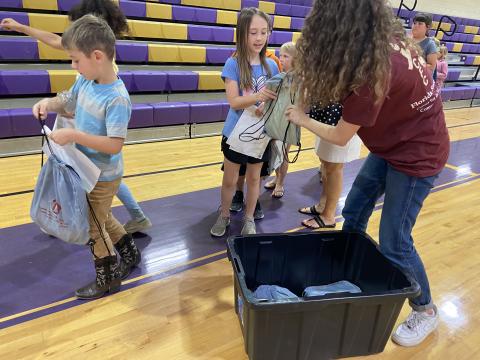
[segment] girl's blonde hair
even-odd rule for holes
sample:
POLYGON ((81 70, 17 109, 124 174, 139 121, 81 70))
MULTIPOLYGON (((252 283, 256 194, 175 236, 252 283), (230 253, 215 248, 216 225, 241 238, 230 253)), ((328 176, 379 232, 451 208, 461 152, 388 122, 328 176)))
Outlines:
MULTIPOLYGON (((250 64, 248 44, 248 35, 253 16, 257 15, 264 19, 267 23, 267 32, 269 33, 272 26, 270 17, 262 11, 253 7, 242 9, 238 18, 236 32, 236 50, 233 56, 237 58, 239 70, 240 83, 239 85, 242 90, 252 88, 252 68, 250 64)), ((260 52, 260 61, 263 68, 267 71, 268 77, 271 77, 271 71, 266 59, 266 52, 268 43, 268 39, 260 52)))
POLYGON ((287 53, 293 57, 295 57, 297 52, 295 43, 293 42, 287 42, 281 45, 280 51, 283 51, 287 53))
POLYGON ((440 53, 442 56, 442 58, 446 58, 446 57, 448 54, 448 49, 445 45, 441 45, 440 48, 440 53))

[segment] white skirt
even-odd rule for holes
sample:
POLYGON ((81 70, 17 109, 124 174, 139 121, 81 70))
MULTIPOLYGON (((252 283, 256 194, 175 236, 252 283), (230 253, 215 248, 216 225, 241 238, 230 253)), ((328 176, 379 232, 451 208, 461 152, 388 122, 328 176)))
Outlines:
POLYGON ((316 138, 315 149, 317 156, 322 160, 333 163, 345 163, 350 162, 359 158, 360 157, 361 141, 359 137, 355 134, 349 142, 344 146, 339 146, 328 142, 318 137, 316 138))

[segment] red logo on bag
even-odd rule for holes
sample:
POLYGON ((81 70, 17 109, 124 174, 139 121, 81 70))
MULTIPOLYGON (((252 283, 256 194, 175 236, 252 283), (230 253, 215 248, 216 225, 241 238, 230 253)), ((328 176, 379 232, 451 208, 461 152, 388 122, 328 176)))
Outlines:
POLYGON ((57 215, 59 214, 61 210, 61 206, 60 203, 59 203, 55 200, 53 200, 52 205, 52 211, 57 215))

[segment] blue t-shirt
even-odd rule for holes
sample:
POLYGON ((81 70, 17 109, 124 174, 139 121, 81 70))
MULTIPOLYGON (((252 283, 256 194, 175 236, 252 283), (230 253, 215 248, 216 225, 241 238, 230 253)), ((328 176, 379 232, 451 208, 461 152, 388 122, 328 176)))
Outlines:
MULTIPOLYGON (((268 72, 260 65, 252 65, 252 88, 245 91, 239 88, 239 93, 241 96, 259 92, 265 85, 265 83, 268 78, 268 72)), ((221 76, 224 81, 227 78, 235 81, 240 85, 240 77, 238 63, 236 57, 230 57, 226 62, 223 68, 221 76)), ((223 129, 222 134, 227 137, 230 135, 243 111, 244 110, 235 110, 230 107, 223 129)), ((278 74, 279 70, 274 60, 267 58, 266 60, 271 72, 271 76, 278 74)))
MULTIPOLYGON (((75 105, 75 128, 83 132, 94 135, 123 138, 126 138, 128 125, 131 114, 131 104, 128 92, 122 80, 118 79, 114 82, 110 84, 98 84, 81 76, 76 81, 70 90, 72 97, 72 101, 75 105)), ((117 179, 123 175, 123 164, 122 153, 113 154, 106 154, 78 144, 75 146, 88 157, 101 170, 99 181, 112 181, 117 179)))

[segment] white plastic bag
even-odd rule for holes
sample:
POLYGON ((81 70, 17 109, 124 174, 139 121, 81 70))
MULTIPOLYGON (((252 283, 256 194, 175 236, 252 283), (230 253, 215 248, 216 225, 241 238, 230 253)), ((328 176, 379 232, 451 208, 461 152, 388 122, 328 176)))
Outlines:
MULTIPOLYGON (((82 187, 88 194, 92 191, 98 181, 101 171, 88 157, 81 152, 72 144, 67 144, 63 146, 57 144, 53 141, 50 141, 50 145, 57 158, 73 168, 80 178, 82 187)), ((45 142, 43 149, 44 153, 50 156, 50 150, 45 142)), ((47 136, 52 132, 47 126, 44 126, 44 131, 47 136)))
POLYGON ((236 152, 259 159, 262 159, 264 153, 271 139, 264 131, 265 126, 265 122, 262 118, 255 116, 255 107, 252 106, 244 110, 228 139, 226 144, 230 145, 230 149, 236 152))

